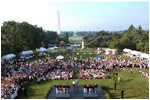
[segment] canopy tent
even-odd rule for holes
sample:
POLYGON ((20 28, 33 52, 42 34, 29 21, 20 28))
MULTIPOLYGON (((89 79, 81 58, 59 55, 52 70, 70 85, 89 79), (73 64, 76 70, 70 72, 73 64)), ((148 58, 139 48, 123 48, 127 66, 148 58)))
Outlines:
POLYGON ((141 56, 143 58, 149 59, 150 56, 148 55, 150 54, 142 53, 141 56))
POLYGON ((133 50, 125 48, 124 50, 123 48, 123 51, 128 53, 132 51, 133 50))
POLYGON ((149 54, 144 53, 137 51, 125 48, 124 50, 123 48, 123 51, 129 54, 127 56, 133 57, 134 55, 134 57, 145 58, 149 59, 149 54))
POLYGON ((28 50, 26 51, 22 51, 23 56, 24 55, 33 54, 33 51, 32 50, 28 50))
POLYGON ((80 44, 75 44, 73 45, 69 45, 72 47, 80 47, 80 44))
POLYGON ((52 50, 57 49, 61 47, 58 47, 54 46, 56 47, 50 47, 47 49, 52 50))
POLYGON ((43 47, 41 47, 42 48, 38 49, 39 52, 43 52, 48 50, 47 49, 43 47))
POLYGON ((3 56, 2 59, 7 59, 8 60, 16 57, 16 55, 14 54, 10 54, 3 56))
POLYGON ((49 47, 48 50, 54 50, 56 48, 52 47, 49 47))
POLYGON ((64 59, 64 56, 60 55, 55 58, 59 60, 61 59, 64 59))
POLYGON ((137 51, 131 51, 131 54, 139 57, 141 56, 141 52, 137 51))
POLYGON ((117 49, 109 49, 109 48, 105 50, 105 54, 108 55, 109 54, 116 55, 118 53, 117 49))
POLYGON ((48 44, 48 47, 52 47, 57 46, 57 44, 48 44))

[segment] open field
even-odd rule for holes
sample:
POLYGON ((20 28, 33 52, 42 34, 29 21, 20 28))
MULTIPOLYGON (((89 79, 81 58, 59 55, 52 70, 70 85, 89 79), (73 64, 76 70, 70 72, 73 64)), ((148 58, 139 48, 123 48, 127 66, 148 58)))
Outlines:
MULTIPOLYGON (((120 98, 120 94, 121 88, 123 88, 125 92, 124 98, 127 99, 147 99, 149 98, 149 94, 146 90, 147 84, 148 84, 148 80, 141 76, 140 72, 139 74, 139 70, 140 70, 148 72, 150 71, 147 69, 145 69, 133 68, 133 74, 130 74, 130 69, 132 68, 125 68, 125 70, 119 70, 115 71, 118 72, 120 77, 121 77, 121 81, 119 84, 117 81, 117 90, 113 90, 113 78, 109 79, 91 79, 87 80, 79 79, 79 85, 90 84, 96 84, 94 83, 101 85, 99 86, 103 86, 107 87, 108 90, 110 94, 111 98, 115 99, 119 99, 120 98)), ((50 87, 53 87, 53 85, 61 84, 65 84, 72 85, 72 81, 74 80, 54 80, 52 81, 48 81, 44 82, 41 84, 34 83, 34 84, 27 86, 27 91, 28 95, 29 96, 25 97, 22 95, 19 96, 18 99, 38 99, 42 98, 43 94, 44 96, 45 94, 50 87)), ((108 72, 112 77, 113 77, 113 72, 108 72)), ((78 73, 77 71, 76 74, 78 73)))
POLYGON ((70 44, 71 43, 81 43, 83 37, 77 36, 75 37, 69 37, 70 44))
MULTIPOLYGON (((102 87, 106 87, 106 88, 109 92, 111 98, 115 99, 119 99, 120 97, 120 92, 122 88, 124 89, 125 93, 124 97, 127 99, 147 99, 149 98, 149 94, 146 90, 147 87, 149 83, 148 84, 148 80, 143 77, 139 72, 141 69, 141 71, 145 71, 149 73, 149 69, 147 69, 133 68, 133 74, 130 74, 130 72, 131 68, 125 68, 125 70, 121 70, 119 69, 116 71, 115 72, 119 73, 120 78, 121 76, 121 81, 119 84, 117 81, 117 90, 113 90, 113 86, 114 78, 113 71, 107 73, 109 73, 111 77, 111 79, 89 79, 87 80, 79 79, 79 85, 89 84, 93 84, 97 83, 98 84, 102 87)), ((74 80, 51 80, 44 82, 41 84, 39 84, 35 83, 26 87, 27 89, 28 96, 26 97, 25 97, 22 95, 21 95, 16 98, 23 99, 38 99, 43 98, 43 96, 47 93, 48 89, 49 89, 55 85, 60 84, 65 84, 72 85, 72 81, 74 80)), ((62 55, 66 58, 70 56, 74 56, 75 57, 80 58, 80 54, 85 60, 85 58, 89 58, 99 56, 104 56, 104 58, 109 57, 111 56, 107 55, 101 54, 96 54, 96 49, 89 48, 89 49, 82 50, 78 49, 74 49, 73 52, 69 53, 67 53, 65 49, 60 50, 58 54, 53 54, 50 56, 54 58, 58 55, 62 55), (77 54, 78 52, 79 54, 79 55, 77 54)), ((123 59, 131 60, 135 60, 128 57, 126 57, 121 54, 120 54, 116 56, 118 56, 122 58, 123 59)), ((74 70, 74 74, 73 78, 76 79, 79 73, 79 70, 74 70)), ((44 57, 43 59, 45 59, 44 57)))

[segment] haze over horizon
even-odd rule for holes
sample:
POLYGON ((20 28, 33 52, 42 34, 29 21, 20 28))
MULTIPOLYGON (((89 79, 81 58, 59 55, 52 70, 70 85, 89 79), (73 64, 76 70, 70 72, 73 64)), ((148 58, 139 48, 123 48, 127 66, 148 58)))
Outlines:
POLYGON ((55 2, 34 0, 30 1, 21 0, 3 0, 3 3, 1 0, 0 7, 1 16, 0 14, 1 22, 1 26, 4 21, 9 21, 13 20, 19 22, 25 21, 33 25, 36 25, 43 28, 44 30, 57 31, 58 27, 57 26, 57 12, 59 9, 60 15, 60 21, 61 31, 98 31, 102 30, 109 31, 122 31, 128 29, 128 28, 132 23, 137 28, 140 24, 145 31, 149 28, 149 2, 144 1, 142 2, 112 2, 103 2, 99 1, 95 2, 65 2, 55 2), (6 6, 8 7, 6 10, 6 6))

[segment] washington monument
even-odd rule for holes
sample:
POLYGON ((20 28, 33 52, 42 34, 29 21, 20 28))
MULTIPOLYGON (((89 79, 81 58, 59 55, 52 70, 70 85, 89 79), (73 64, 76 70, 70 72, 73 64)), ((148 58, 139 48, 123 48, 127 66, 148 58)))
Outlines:
POLYGON ((57 34, 60 34, 61 33, 60 22, 60 15, 58 10, 57 13, 57 26, 58 24, 57 28, 58 26, 57 34))

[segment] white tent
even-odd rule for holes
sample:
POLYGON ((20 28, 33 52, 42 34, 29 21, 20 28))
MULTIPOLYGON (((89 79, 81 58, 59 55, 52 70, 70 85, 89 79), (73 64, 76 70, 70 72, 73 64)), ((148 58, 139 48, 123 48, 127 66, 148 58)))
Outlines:
POLYGON ((43 52, 48 50, 47 49, 43 47, 41 47, 42 48, 38 49, 39 52, 43 52))
POLYGON ((32 50, 28 50, 26 51, 22 51, 23 56, 24 55, 33 54, 33 51, 32 50))
POLYGON ((63 59, 65 58, 61 55, 59 55, 59 57, 58 55, 56 59, 61 60, 59 59, 63 59))
POLYGON ((142 58, 146 58, 149 59, 149 54, 143 53, 141 55, 142 58))
POLYGON ((128 53, 132 51, 131 49, 125 49, 127 48, 123 49, 123 51, 128 53))
POLYGON ((3 56, 2 59, 7 59, 8 60, 16 57, 16 55, 14 54, 10 54, 3 56))
POLYGON ((47 48, 50 50, 54 50, 56 48, 52 47, 47 48))
POLYGON ((72 47, 80 47, 80 44, 75 44, 73 45, 69 45, 72 47))
POLYGON ((50 47, 47 49, 51 50, 58 49, 60 47, 55 47, 57 46, 53 47, 50 47))
POLYGON ((107 55, 111 53, 113 54, 111 55, 116 55, 117 53, 117 49, 109 49, 109 48, 105 50, 105 54, 107 55))
POLYGON ((137 57, 141 57, 141 52, 137 51, 131 51, 131 54, 137 56, 137 57))

